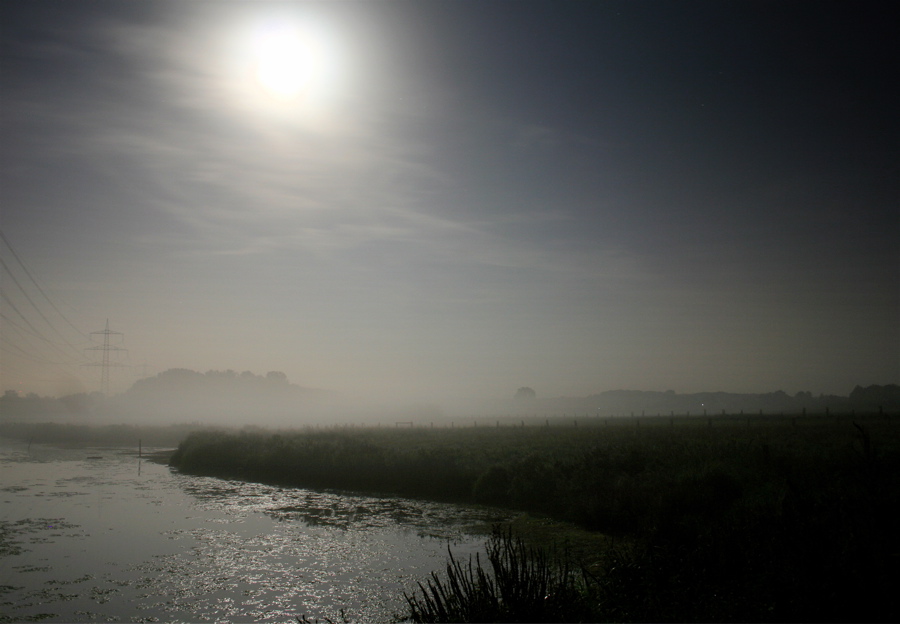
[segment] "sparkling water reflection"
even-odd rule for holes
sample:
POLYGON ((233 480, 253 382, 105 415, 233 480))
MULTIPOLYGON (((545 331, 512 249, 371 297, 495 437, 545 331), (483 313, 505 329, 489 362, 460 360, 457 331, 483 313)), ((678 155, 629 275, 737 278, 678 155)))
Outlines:
POLYGON ((180 475, 122 450, 66 450, 0 440, 0 621, 296 621, 297 617, 340 619, 342 608, 349 619, 369 622, 393 620, 404 613, 403 591, 411 591, 430 571, 443 568, 448 544, 464 556, 480 549, 484 540, 472 530, 503 518, 497 511, 398 499, 346 495, 180 475))

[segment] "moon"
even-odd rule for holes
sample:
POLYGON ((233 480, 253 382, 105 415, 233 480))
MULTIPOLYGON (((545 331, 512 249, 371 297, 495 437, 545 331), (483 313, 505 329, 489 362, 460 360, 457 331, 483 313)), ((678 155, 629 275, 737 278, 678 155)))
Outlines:
POLYGON ((286 123, 322 128, 328 127, 341 105, 347 72, 345 55, 338 29, 324 18, 288 13, 281 15, 239 16, 235 20, 227 54, 222 57, 227 66, 228 86, 234 97, 233 103, 243 112, 286 123))
POLYGON ((253 44, 253 72, 256 83, 269 95, 279 100, 293 100, 302 95, 310 86, 316 75, 317 51, 313 43, 298 28, 288 24, 276 24, 264 28, 256 34, 253 44))

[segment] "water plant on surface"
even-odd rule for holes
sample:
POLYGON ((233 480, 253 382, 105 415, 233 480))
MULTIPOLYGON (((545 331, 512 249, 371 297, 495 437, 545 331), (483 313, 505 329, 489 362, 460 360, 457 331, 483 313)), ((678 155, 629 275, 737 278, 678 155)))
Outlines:
POLYGON ((568 558, 551 556, 546 550, 528 547, 521 538, 513 537, 511 531, 495 527, 486 549, 490 570, 486 570, 478 554, 465 565, 450 552, 444 579, 435 572, 423 583, 418 583, 419 592, 411 596, 404 593, 410 611, 409 618, 415 622, 559 622, 584 621, 590 614, 581 586, 585 577, 576 574, 570 569, 568 558))

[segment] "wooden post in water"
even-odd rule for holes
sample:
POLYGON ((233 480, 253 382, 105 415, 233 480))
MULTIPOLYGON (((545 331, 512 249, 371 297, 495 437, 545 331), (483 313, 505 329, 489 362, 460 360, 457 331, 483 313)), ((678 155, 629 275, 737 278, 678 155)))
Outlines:
POLYGON ((142 441, 143 440, 139 439, 139 458, 143 457, 142 456, 142 441))

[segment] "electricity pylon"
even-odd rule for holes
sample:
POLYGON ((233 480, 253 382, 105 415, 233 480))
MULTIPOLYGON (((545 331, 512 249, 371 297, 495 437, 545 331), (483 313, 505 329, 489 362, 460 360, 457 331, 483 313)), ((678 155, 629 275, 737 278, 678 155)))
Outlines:
POLYGON ((117 332, 109 330, 109 323, 107 318, 105 330, 91 332, 90 336, 99 335, 103 335, 103 341, 101 346, 86 348, 85 351, 100 351, 102 355, 102 359, 100 363, 95 363, 85 364, 85 366, 97 366, 101 367, 101 391, 105 396, 109 396, 109 371, 110 367, 125 367, 126 365, 115 362, 116 363, 110 363, 110 352, 119 353, 123 352, 127 353, 127 349, 110 344, 111 336, 124 336, 122 332, 117 332))

